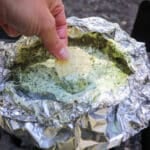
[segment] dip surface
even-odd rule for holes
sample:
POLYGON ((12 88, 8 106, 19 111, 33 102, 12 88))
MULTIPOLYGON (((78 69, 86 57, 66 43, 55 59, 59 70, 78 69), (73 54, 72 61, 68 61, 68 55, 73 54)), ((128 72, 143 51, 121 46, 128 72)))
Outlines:
POLYGON ((67 101, 79 99, 81 101, 86 99, 88 101, 98 100, 98 98, 102 93, 110 91, 114 91, 125 84, 128 78, 128 74, 124 73, 121 69, 117 67, 116 63, 109 59, 109 57, 101 52, 102 51, 89 47, 90 48, 84 47, 79 47, 69 47, 70 59, 65 62, 59 61, 54 58, 50 58, 45 61, 35 63, 30 65, 24 69, 22 69, 19 67, 16 69, 14 69, 14 75, 17 83, 17 87, 28 93, 32 93, 36 94, 49 98, 51 94, 55 95, 56 99, 59 101, 67 101))

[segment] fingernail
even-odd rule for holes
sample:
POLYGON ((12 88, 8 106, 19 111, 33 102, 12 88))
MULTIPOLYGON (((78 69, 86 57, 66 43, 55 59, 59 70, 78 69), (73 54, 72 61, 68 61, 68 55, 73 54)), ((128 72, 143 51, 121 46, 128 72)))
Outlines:
POLYGON ((69 58, 69 54, 67 48, 62 48, 64 49, 61 49, 59 53, 62 59, 68 59, 69 58))

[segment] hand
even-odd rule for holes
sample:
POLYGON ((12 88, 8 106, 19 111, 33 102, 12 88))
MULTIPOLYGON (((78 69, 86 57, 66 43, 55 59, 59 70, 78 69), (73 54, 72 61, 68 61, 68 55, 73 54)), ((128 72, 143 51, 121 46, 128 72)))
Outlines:
POLYGON ((28 36, 36 35, 40 37, 42 40, 46 48, 55 56, 59 59, 67 59, 68 57, 68 52, 66 48, 67 46, 67 26, 63 3, 61 0, 0 0, 0 26, 11 36, 17 36, 21 34, 28 36))

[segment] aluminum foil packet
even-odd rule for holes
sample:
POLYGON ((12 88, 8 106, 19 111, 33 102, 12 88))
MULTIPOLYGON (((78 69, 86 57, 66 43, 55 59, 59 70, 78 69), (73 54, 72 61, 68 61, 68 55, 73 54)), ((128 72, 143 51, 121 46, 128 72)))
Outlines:
POLYGON ((75 49, 71 57, 70 64, 75 64, 76 69, 64 64, 61 68, 61 63, 57 61, 54 57, 50 55, 43 45, 40 39, 36 37, 22 37, 15 43, 0 41, 0 119, 0 126, 11 134, 17 136, 26 144, 31 144, 43 149, 64 150, 62 149, 79 150, 109 149, 118 146, 123 142, 138 133, 143 129, 147 127, 150 119, 150 66, 144 43, 140 43, 133 39, 115 23, 108 22, 102 18, 97 17, 85 18, 82 19, 74 17, 68 18, 69 49, 75 49), (63 69, 64 65, 70 71, 67 75, 63 69), (70 76, 70 72, 75 70, 74 74, 70 76), (81 50, 85 51, 82 54, 81 50), (80 75, 80 72, 85 73, 80 75), (76 58, 77 54, 79 58, 76 58), (78 60, 80 57, 80 63, 78 60))

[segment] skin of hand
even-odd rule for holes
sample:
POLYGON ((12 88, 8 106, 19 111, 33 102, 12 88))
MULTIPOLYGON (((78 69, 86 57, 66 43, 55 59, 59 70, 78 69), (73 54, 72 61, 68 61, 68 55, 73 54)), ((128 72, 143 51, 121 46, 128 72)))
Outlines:
POLYGON ((64 6, 61 0, 0 0, 0 26, 4 29, 7 34, 13 37, 15 37, 19 35, 23 35, 30 36, 35 35, 39 36, 42 40, 45 46, 56 58, 61 59, 66 59, 69 57, 67 49, 67 43, 68 45, 67 36, 67 26, 65 14, 64 10, 64 6))

